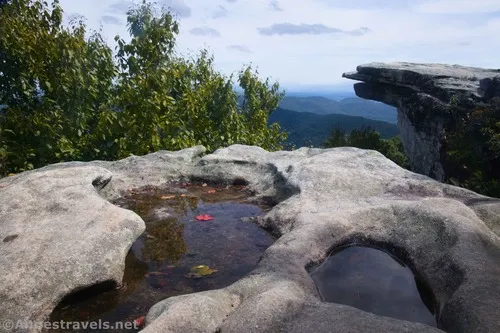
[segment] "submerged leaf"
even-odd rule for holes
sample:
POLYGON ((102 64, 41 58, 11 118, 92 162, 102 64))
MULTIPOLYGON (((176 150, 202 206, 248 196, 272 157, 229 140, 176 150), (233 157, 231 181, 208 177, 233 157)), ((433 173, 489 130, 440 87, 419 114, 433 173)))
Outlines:
POLYGON ((145 322, 145 316, 142 316, 134 320, 134 326, 137 328, 142 328, 140 327, 144 326, 145 322))
POLYGON ((145 275, 149 276, 157 276, 168 275, 168 273, 157 271, 153 271, 155 272, 150 272, 145 275))
POLYGON ((204 265, 199 265, 191 268, 190 273, 186 274, 185 277, 190 278, 201 278, 205 276, 211 275, 218 271, 215 269, 213 269, 208 266, 204 265))
POLYGON ((212 215, 205 214, 201 214, 203 215, 199 215, 195 217, 196 220, 201 221, 209 221, 214 220, 214 217, 210 216, 212 215))

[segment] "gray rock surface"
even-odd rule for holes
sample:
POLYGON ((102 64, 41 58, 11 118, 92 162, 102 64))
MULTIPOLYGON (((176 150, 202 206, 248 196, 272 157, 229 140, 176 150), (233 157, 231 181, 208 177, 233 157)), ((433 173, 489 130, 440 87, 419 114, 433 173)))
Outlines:
MULTIPOLYGON (((110 171, 97 167, 75 167, 61 170, 46 170, 13 177, 5 182, 2 178, 1 183, 5 185, 0 192, 0 322, 11 320, 42 321, 51 313, 52 309, 66 294, 83 287, 111 280, 120 283, 124 268, 124 259, 132 243, 144 230, 144 223, 135 213, 116 207, 99 196, 93 183, 98 185, 109 181, 112 176, 110 171)), ((25 332, 33 331, 20 329, 14 331, 25 332)))
MULTIPOLYGON (((408 89, 400 89, 409 93, 424 93, 434 97, 445 103, 450 101, 450 97, 458 95, 467 95, 478 100, 491 98, 496 94, 498 87, 498 80, 500 80, 500 69, 487 69, 455 65, 437 64, 409 63, 407 62, 395 62, 391 63, 371 63, 358 66, 355 72, 344 73, 343 77, 368 83, 385 84, 408 89)), ((374 95, 372 97, 378 97, 380 101, 389 104, 393 103, 389 100, 385 100, 385 95, 374 95)), ((372 92, 376 94, 376 90, 372 92)))
POLYGON ((322 261, 333 248, 352 243, 381 246, 389 250, 395 249, 411 267, 421 275, 434 294, 439 312, 439 328, 451 332, 500 332, 500 309, 496 306, 500 297, 500 200, 482 196, 467 190, 439 183, 427 177, 404 170, 377 152, 352 148, 320 149, 302 148, 292 152, 267 152, 257 147, 235 145, 202 158, 194 170, 193 178, 209 182, 246 182, 256 196, 279 203, 258 222, 281 236, 264 254, 255 271, 225 289, 170 298, 155 305, 147 316, 147 326, 142 332, 381 332, 436 332, 441 331, 426 325, 377 316, 348 306, 322 302, 306 270, 308 265, 322 261))
POLYGON ((145 228, 141 219, 133 213, 113 206, 104 199, 115 199, 131 187, 162 184, 171 180, 187 179, 219 183, 247 183, 256 200, 265 200, 277 205, 257 222, 281 236, 264 254, 257 266, 251 273, 226 288, 169 298, 153 306, 147 316, 144 332, 317 332, 482 332, 500 332, 498 300, 500 296, 500 200, 482 196, 467 190, 447 185, 403 169, 377 152, 353 148, 315 149, 304 148, 291 152, 269 152, 257 147, 235 145, 205 156, 203 146, 175 152, 161 152, 114 162, 67 163, 54 165, 0 180, 0 319, 41 319, 46 317, 61 298, 69 292, 100 281, 121 280, 125 255, 131 244, 145 228), (419 274, 434 294, 439 312, 439 329, 424 325, 375 315, 349 306, 322 302, 306 268, 325 259, 333 248, 352 243, 380 246, 397 254, 419 274))
MULTIPOLYGON (((54 308, 65 295, 83 288, 106 281, 114 281, 121 285, 126 256, 131 245, 145 229, 145 224, 137 214, 111 204, 105 199, 114 199, 130 188, 160 184, 172 179, 182 179, 182 172, 189 173, 197 156, 206 150, 202 146, 171 153, 163 151, 140 157, 133 156, 117 162, 73 162, 57 164, 11 177, 0 179, 0 323, 6 320, 12 320, 22 326, 23 321, 45 321, 54 308)), ((36 332, 37 330, 18 328, 12 332, 36 332)))
POLYGON ((452 96, 469 103, 484 101, 500 96, 500 69, 486 69, 454 65, 395 62, 393 63, 371 63, 358 66, 356 72, 343 73, 343 77, 363 82, 354 84, 355 92, 359 97, 378 101, 394 106, 398 109, 398 126, 400 130, 402 141, 411 166, 414 171, 442 181, 445 175, 441 162, 441 154, 442 142, 445 135, 445 124, 452 96))

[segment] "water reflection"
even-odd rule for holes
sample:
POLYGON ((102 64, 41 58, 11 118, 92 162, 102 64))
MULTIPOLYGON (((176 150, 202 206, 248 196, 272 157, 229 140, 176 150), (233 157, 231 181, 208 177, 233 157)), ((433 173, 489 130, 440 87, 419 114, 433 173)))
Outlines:
MULTIPOLYGON (((222 288, 236 281, 251 271, 255 266, 265 249, 274 242, 274 238, 268 233, 251 222, 244 222, 240 219, 261 215, 268 208, 247 203, 248 197, 242 186, 224 187, 215 187, 190 184, 186 186, 174 185, 165 189, 151 188, 132 191, 114 204, 133 210, 143 218, 146 224, 146 230, 132 246, 127 256, 123 288, 102 293, 84 292, 82 297, 70 299, 60 303, 51 316, 51 321, 63 320, 68 321, 131 321, 146 314, 152 305, 168 297, 212 289, 222 288), (213 269, 215 273, 201 278, 192 278, 191 267, 205 265, 213 269), (195 221, 195 215, 208 214, 214 217, 213 221, 195 221)), ((107 330, 107 332, 120 332, 120 330, 107 330)), ((91 332, 91 330, 80 330, 77 332, 91 332)))
POLYGON ((172 217, 151 223, 151 224, 148 228, 144 243, 144 247, 142 249, 142 260, 159 263, 167 260, 174 264, 176 264, 183 256, 187 250, 186 243, 183 236, 184 230, 184 223, 179 222, 177 218, 172 217))
POLYGON ((426 294, 421 296, 413 272, 403 263, 396 258, 383 251, 373 248, 358 246, 351 246, 331 255, 325 262, 311 270, 311 275, 325 301, 349 305, 376 314, 436 326, 435 317, 423 301, 423 299, 429 299, 427 290, 420 285, 421 292, 426 294))

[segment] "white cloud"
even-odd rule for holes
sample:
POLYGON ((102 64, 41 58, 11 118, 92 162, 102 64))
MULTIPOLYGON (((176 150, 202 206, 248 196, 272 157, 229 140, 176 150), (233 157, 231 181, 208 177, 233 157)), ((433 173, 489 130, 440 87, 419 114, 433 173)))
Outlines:
POLYGON ((500 0, 435 0, 433 1, 428 1, 421 3, 414 7, 416 11, 424 13, 449 15, 450 14, 464 14, 487 13, 498 11, 500 11, 500 0))
POLYGON ((101 18, 104 23, 109 24, 122 25, 123 23, 120 19, 114 16, 108 15, 103 15, 101 18))
MULTIPOLYGON (((237 71, 245 64, 251 63, 258 67, 262 76, 271 76, 285 86, 308 85, 349 85, 353 82, 340 78, 343 72, 354 70, 357 65, 374 61, 405 61, 449 63, 485 67, 500 68, 500 40, 497 35, 500 30, 500 16, 491 13, 500 10, 500 0, 414 0, 410 1, 394 0, 309 0, 306 7, 303 0, 282 0, 278 2, 282 11, 270 10, 270 0, 247 0, 227 1, 186 0, 168 2, 172 4, 183 4, 184 14, 179 16, 181 33, 178 37, 178 51, 184 54, 206 47, 214 54, 216 67, 227 74, 237 71), (320 26, 339 30, 345 33, 285 35, 261 35, 258 29, 285 23, 301 27, 320 26), (213 20, 212 16, 218 9, 223 5, 227 13, 223 19, 213 20), (209 26, 214 37, 218 31, 221 36, 217 38, 208 38, 209 32, 205 29, 202 33, 196 28, 209 26), (242 46, 253 53, 238 51, 232 46, 242 46), (459 15, 465 11, 469 15, 459 15)), ((89 27, 99 29, 102 16, 111 14, 126 23, 123 9, 131 1, 121 0, 91 0, 83 1, 61 0, 61 4, 66 13, 79 13, 85 16, 89 27), (121 14, 108 11, 113 6, 122 9, 121 14)), ((119 26, 103 22, 102 32, 114 48, 113 36, 118 33, 123 37, 128 36, 125 24, 119 26)))
POLYGON ((222 18, 227 16, 228 12, 224 7, 220 5, 220 6, 217 7, 216 11, 212 14, 212 18, 215 19, 222 18))
POLYGON ((183 18, 192 16, 191 15, 191 8, 182 0, 160 0, 159 4, 168 8, 177 14, 178 16, 183 18))
POLYGON ((234 50, 239 52, 248 53, 252 53, 252 52, 249 48, 244 45, 240 45, 232 44, 234 45, 230 45, 226 48, 229 50, 234 50))
POLYGON ((310 35, 329 34, 345 34, 357 36, 362 35, 371 31, 365 27, 349 31, 344 31, 344 30, 332 27, 328 27, 322 24, 305 24, 277 23, 279 24, 274 24, 268 27, 259 27, 258 30, 260 34, 264 36, 281 35, 302 35, 306 34, 310 35))
POLYGON ((283 11, 283 10, 280 5, 278 1, 276 0, 270 0, 269 5, 270 6, 272 10, 277 11, 283 11))
POLYGON ((189 31, 192 35, 199 36, 216 37, 220 37, 221 35, 218 31, 209 27, 203 26, 201 27, 196 27, 189 30, 189 31))

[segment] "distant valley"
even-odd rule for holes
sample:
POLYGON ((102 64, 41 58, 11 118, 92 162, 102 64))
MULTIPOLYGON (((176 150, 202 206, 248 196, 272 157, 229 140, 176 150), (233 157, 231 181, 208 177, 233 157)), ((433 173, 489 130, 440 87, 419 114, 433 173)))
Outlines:
POLYGON ((380 133, 382 138, 390 138, 396 136, 398 132, 397 126, 393 123, 342 114, 317 114, 310 112, 300 112, 289 110, 280 107, 269 115, 268 124, 279 123, 282 129, 288 132, 289 136, 286 145, 289 149, 293 144, 297 147, 309 146, 320 147, 329 135, 333 128, 338 128, 348 132, 352 130, 363 126, 367 126, 372 128, 380 133))
POLYGON ((356 97, 352 97, 336 100, 320 96, 307 96, 287 95, 282 101, 279 106, 283 109, 299 112, 309 112, 319 115, 338 114, 361 117, 373 120, 383 121, 393 124, 397 124, 397 110, 385 104, 363 99, 356 97))

